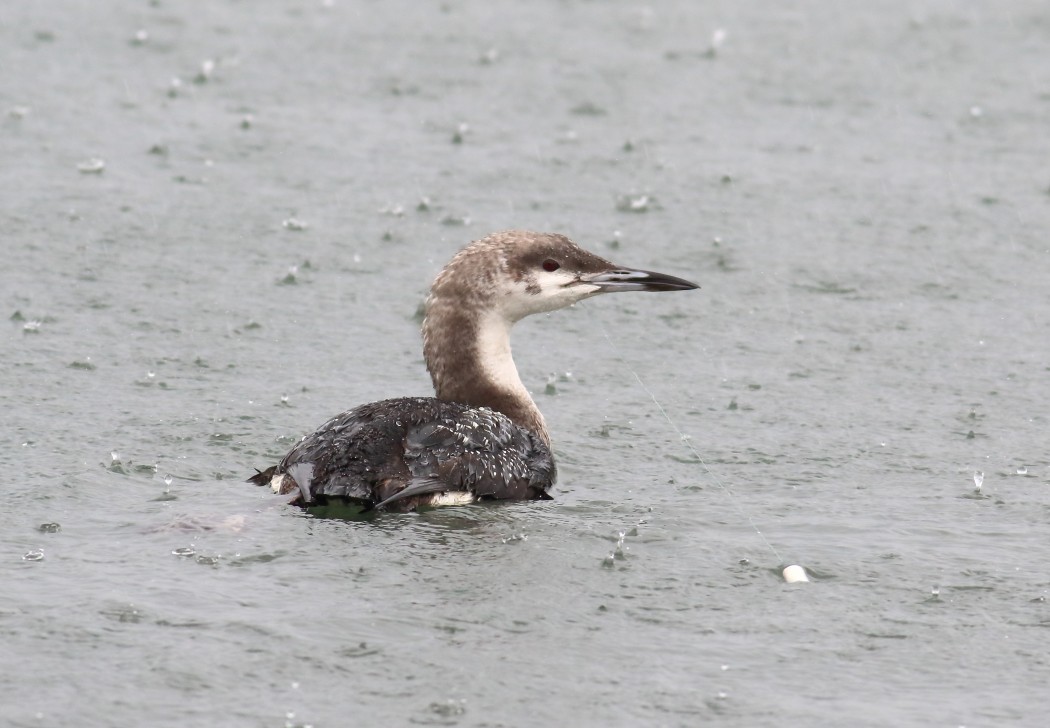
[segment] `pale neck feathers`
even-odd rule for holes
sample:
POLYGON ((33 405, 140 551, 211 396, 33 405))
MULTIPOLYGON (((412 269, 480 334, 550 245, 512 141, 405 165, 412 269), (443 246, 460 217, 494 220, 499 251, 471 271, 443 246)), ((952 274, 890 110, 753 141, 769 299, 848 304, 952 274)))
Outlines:
POLYGON ((521 380, 512 357, 509 332, 514 323, 500 312, 488 306, 464 306, 463 300, 432 293, 428 300, 426 317, 423 325, 424 355, 437 397, 474 406, 485 406, 501 412, 518 424, 529 429, 549 444, 549 436, 544 419, 521 380))

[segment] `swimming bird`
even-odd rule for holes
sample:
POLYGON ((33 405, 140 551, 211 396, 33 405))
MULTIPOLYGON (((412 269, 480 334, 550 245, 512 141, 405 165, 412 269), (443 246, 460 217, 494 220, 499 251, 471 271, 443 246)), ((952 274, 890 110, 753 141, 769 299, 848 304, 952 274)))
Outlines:
POLYGON ((557 475, 545 420, 520 378, 511 355, 510 334, 513 324, 529 315, 563 308, 598 294, 625 291, 679 291, 699 288, 695 283, 669 275, 619 266, 581 248, 564 235, 523 231, 493 233, 464 247, 438 274, 427 298, 422 328, 424 357, 437 396, 397 398, 366 404, 333 417, 294 446, 277 465, 259 472, 249 480, 290 496, 289 502, 305 507, 337 503, 357 504, 365 510, 409 511, 422 507, 470 503, 483 500, 546 499, 557 475))

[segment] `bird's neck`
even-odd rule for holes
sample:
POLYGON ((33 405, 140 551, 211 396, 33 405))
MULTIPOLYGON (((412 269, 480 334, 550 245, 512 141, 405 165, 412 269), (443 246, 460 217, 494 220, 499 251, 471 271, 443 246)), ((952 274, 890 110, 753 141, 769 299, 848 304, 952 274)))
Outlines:
POLYGON ((424 356, 438 398, 458 402, 477 407, 484 406, 503 413, 516 423, 530 430, 549 444, 549 438, 544 419, 522 382, 512 357, 510 342, 510 331, 513 321, 486 307, 464 308, 461 301, 452 301, 433 294, 428 300, 426 317, 423 324, 424 356))

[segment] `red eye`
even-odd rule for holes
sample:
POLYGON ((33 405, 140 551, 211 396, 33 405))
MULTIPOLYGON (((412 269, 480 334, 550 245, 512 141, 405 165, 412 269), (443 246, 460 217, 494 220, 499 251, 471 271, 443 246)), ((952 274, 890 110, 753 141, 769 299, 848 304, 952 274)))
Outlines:
POLYGON ((560 268, 560 264, 556 261, 552 259, 548 259, 543 262, 542 266, 545 271, 550 272, 554 272, 560 268))

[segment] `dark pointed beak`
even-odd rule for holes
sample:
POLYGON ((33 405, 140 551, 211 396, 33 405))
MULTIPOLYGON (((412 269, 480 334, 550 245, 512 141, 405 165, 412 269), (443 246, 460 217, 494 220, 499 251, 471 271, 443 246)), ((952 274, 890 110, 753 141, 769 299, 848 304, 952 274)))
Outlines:
POLYGON ((580 282, 597 285, 601 292, 638 291, 672 291, 697 289, 701 286, 684 279, 661 273, 641 270, 625 269, 615 269, 593 274, 583 275, 580 282))

